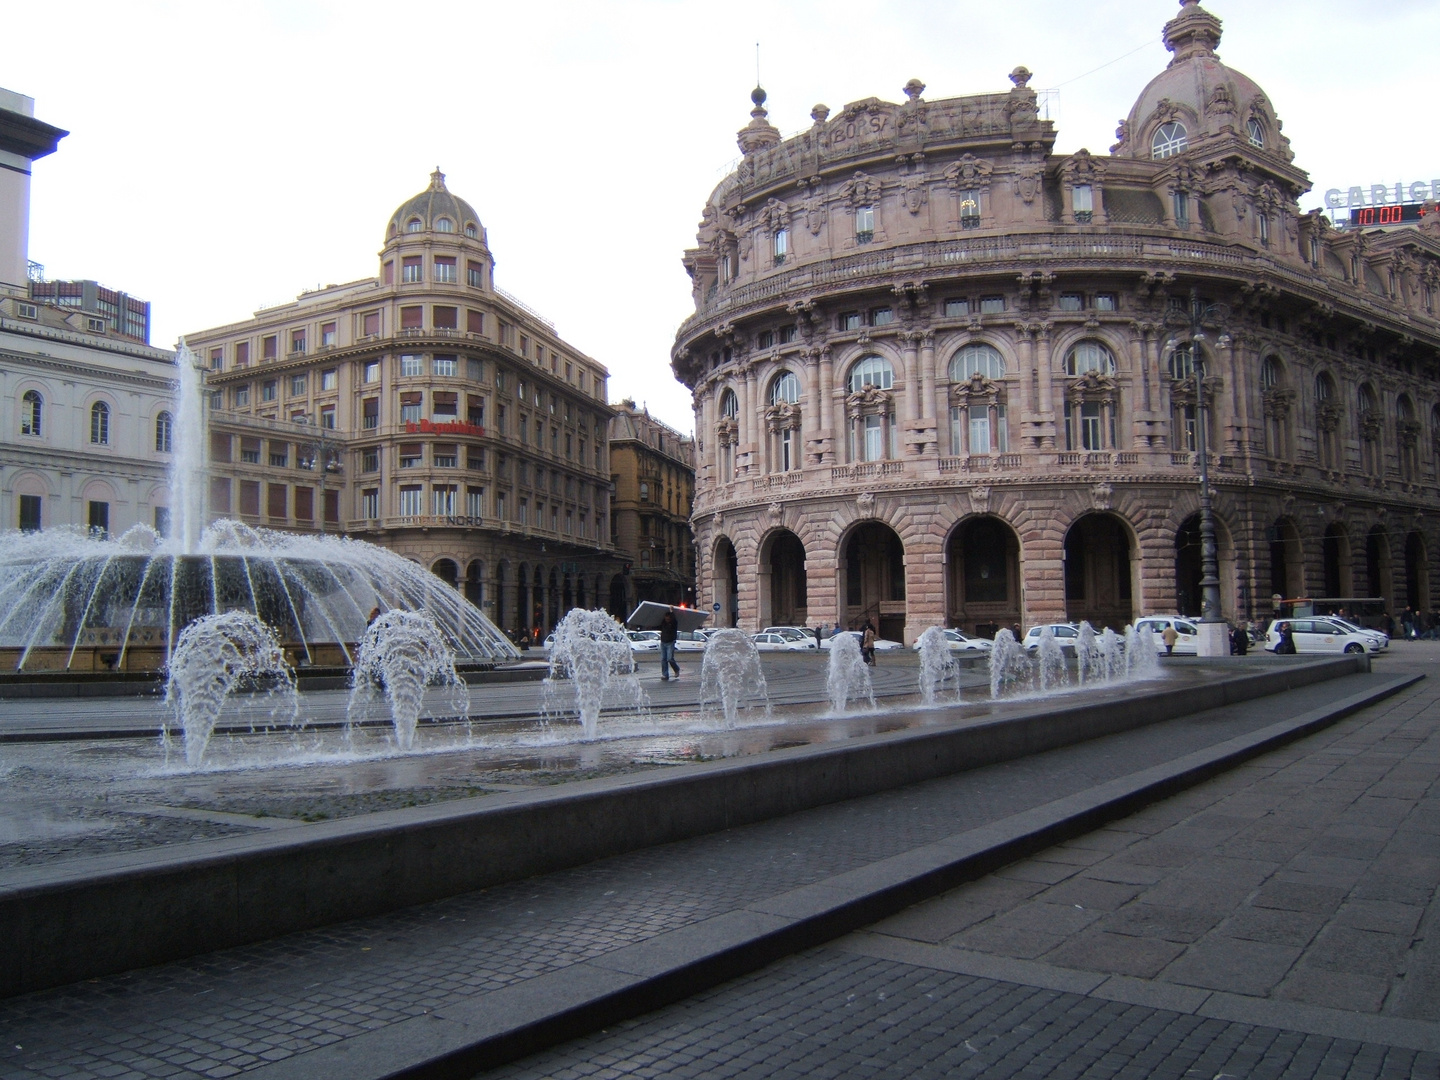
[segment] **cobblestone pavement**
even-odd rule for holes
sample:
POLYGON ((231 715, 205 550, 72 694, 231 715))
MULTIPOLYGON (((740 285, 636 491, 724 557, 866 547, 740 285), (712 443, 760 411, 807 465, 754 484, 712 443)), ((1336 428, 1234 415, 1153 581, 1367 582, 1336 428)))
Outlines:
MULTIPOLYGON (((841 1076, 1126 1077, 1440 1077, 1440 873, 1440 680, 1430 679, 1331 727, 1095 832, 1041 853, 827 946, 598 1034, 569 1043, 487 1075, 517 1080, 634 1076, 777 1077, 841 1076), (1353 1035, 1356 1029, 1405 1032, 1430 1050, 1406 1049, 1353 1035)), ((1399 643, 1383 663, 1388 670, 1434 667, 1440 646, 1399 643)))
POLYGON ((1354 676, 1265 700, 1262 705, 1217 710, 875 796, 632 854, 399 913, 0 1002, 0 1077, 227 1077, 592 958, 809 883, 835 876, 1305 712, 1358 689, 1354 676))

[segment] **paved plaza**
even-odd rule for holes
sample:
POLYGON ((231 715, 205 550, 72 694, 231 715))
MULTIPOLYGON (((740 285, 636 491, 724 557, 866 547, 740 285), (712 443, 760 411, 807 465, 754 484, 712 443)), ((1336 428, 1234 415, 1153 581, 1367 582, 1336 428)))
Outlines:
MULTIPOLYGON (((1437 799, 1436 685, 1428 680, 1328 728, 1168 799, 819 948, 499 1070, 504 1076, 1160 1075, 1435 1076, 1440 1063, 1437 799)), ((512 1009, 519 994, 563 995, 613 975, 635 949, 731 919, 759 919, 798 895, 977 832, 1325 707, 1357 691, 1369 677, 1354 675, 1238 706, 1227 707, 893 791, 627 855, 405 911, 0 1002, 0 1077, 343 1077, 384 1076, 417 1063, 442 1031, 512 1009)), ((1380 670, 1425 669, 1440 657, 1433 647, 1397 645, 1380 670)))

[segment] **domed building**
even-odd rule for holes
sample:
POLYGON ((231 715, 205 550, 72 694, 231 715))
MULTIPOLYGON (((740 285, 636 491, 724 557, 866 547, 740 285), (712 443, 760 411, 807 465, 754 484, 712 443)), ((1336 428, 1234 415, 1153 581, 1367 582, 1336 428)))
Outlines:
POLYGON ((722 624, 876 622, 883 636, 909 641, 937 623, 977 632, 1063 619, 1118 627, 1144 613, 1200 612, 1199 459, 1203 437, 1215 510, 1222 611, 1228 619, 1269 616, 1273 597, 1380 597, 1388 609, 1433 607, 1440 504, 1440 221, 1388 231, 1335 230, 1319 212, 1301 213, 1297 199, 1309 188, 1267 94, 1219 59, 1220 20, 1191 0, 1164 29, 1170 64, 1140 94, 1109 153, 1055 154, 1056 129, 1040 117, 1029 71, 1016 67, 1005 92, 931 101, 913 79, 899 104, 868 97, 835 113, 816 105, 811 129, 784 141, 768 119, 762 90, 738 139, 743 158, 705 202, 696 245, 684 255, 697 311, 678 330, 672 370, 694 393, 697 439, 695 526, 700 602, 718 604, 722 624))
POLYGON ((494 261, 480 217, 469 203, 450 192, 438 168, 426 189, 403 203, 387 220, 377 275, 312 291, 239 322, 187 335, 188 344, 206 367, 210 402, 210 514, 279 529, 345 533, 395 549, 459 588, 505 631, 546 631, 572 606, 603 606, 624 566, 610 540, 607 369, 559 337, 552 323, 494 285, 494 261))

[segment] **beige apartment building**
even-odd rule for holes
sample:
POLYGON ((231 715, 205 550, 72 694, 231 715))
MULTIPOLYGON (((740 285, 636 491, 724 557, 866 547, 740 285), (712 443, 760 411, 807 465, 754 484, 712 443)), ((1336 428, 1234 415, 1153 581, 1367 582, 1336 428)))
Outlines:
POLYGON ((261 310, 249 319, 188 335, 188 345, 208 370, 210 466, 209 514, 273 528, 338 532, 385 546, 426 566, 464 592, 506 631, 548 630, 570 606, 602 606, 622 564, 613 551, 608 513, 611 469, 606 450, 606 368, 561 339, 551 323, 494 285, 493 260, 480 218, 469 204, 449 192, 438 169, 426 190, 405 202, 388 218, 376 276, 304 293, 291 303, 261 310))
POLYGON ((694 605, 695 565, 690 523, 694 489, 694 440, 650 416, 630 398, 618 403, 609 427, 609 451, 612 474, 611 511, 611 537, 617 554, 625 558, 625 572, 613 579, 609 610, 623 619, 639 601, 694 605))
POLYGON ((1224 615, 1265 617, 1275 596, 1377 597, 1390 610, 1434 606, 1440 547, 1440 214, 1397 229, 1338 229, 1297 201, 1311 187, 1265 91, 1219 59, 1220 19, 1188 0, 1163 33, 1173 59, 1139 93, 1109 153, 1054 153, 1056 132, 1021 66, 1005 91, 932 101, 913 79, 899 104, 874 98, 812 111, 813 127, 787 140, 768 121, 761 89, 739 141, 743 159, 704 202, 696 244, 683 258, 693 282, 695 313, 679 327, 671 365, 696 398, 698 599, 738 625, 877 621, 882 635, 910 640, 937 623, 978 631, 1068 618, 1118 627, 1144 613, 1199 612, 1199 414, 1206 413, 1224 615))

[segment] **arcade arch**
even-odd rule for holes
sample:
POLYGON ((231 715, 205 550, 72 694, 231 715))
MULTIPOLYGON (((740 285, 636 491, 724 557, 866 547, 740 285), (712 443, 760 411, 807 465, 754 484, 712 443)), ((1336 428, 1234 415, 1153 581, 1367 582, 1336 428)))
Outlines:
POLYGON ((1353 576, 1351 562, 1351 551, 1348 533, 1340 523, 1334 522, 1327 527, 1322 538, 1322 564, 1324 596, 1333 598, 1353 596, 1353 576))
POLYGON ((1407 534, 1405 548, 1405 573, 1407 606, 1414 610, 1428 613, 1431 607, 1427 555, 1422 535, 1416 530, 1407 534))
POLYGON ((713 560, 714 602, 720 604, 720 610, 715 614, 714 625, 721 627, 737 627, 739 618, 738 596, 739 592, 738 561, 734 546, 728 537, 722 537, 716 542, 713 560))
POLYGON ((1089 621, 1097 630, 1107 626, 1117 630, 1134 621, 1134 604, 1133 569, 1136 564, 1134 539, 1127 524, 1117 515, 1105 511, 1083 514, 1070 526, 1065 539, 1065 598, 1067 619, 1074 622, 1089 621))
POLYGON ((945 552, 947 591, 946 624, 969 632, 991 638, 999 629, 1021 624, 1023 605, 1020 568, 1020 541, 1013 528, 999 517, 981 514, 962 521, 951 533, 945 552))
MULTIPOLYGON (((1175 541, 1175 577, 1176 613, 1196 617, 1202 615, 1203 603, 1203 549, 1200 514, 1196 513, 1186 519, 1177 531, 1175 541)), ((1229 531, 1218 515, 1215 520, 1217 565, 1222 615, 1230 608, 1229 598, 1236 596, 1235 561, 1233 545, 1229 531)))
POLYGON ((904 546, 895 530, 885 523, 871 520, 861 523, 853 529, 843 542, 837 568, 841 599, 841 619, 846 627, 858 628, 867 622, 873 622, 880 637, 897 641, 904 641, 906 618, 906 586, 904 546))
POLYGON ((798 536, 789 530, 779 529, 769 535, 762 545, 758 571, 759 579, 759 608, 757 619, 758 625, 806 625, 808 609, 805 548, 798 536))
POLYGON ((1288 518, 1281 518, 1267 530, 1270 558, 1270 593, 1287 599, 1303 597, 1305 593, 1303 555, 1299 533, 1293 521, 1288 518))

